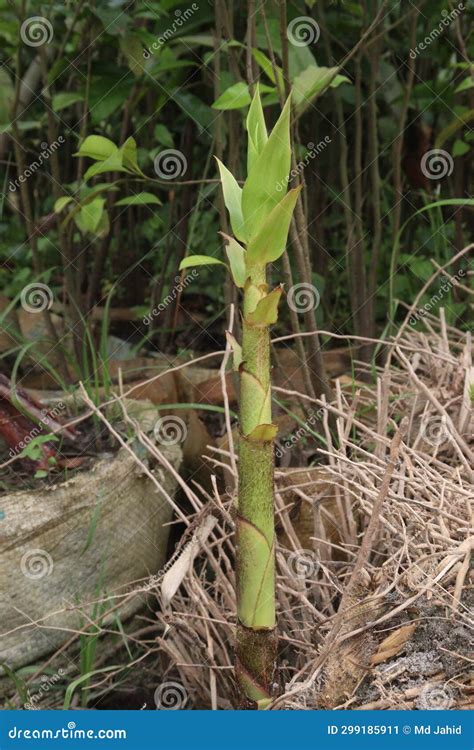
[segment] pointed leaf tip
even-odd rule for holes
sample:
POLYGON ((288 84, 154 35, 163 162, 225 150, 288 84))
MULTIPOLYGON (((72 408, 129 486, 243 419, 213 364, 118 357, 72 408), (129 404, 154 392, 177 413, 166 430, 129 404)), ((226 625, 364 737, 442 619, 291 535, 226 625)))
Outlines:
POLYGON ((181 261, 179 268, 180 271, 187 268, 191 267, 207 265, 214 265, 216 264, 225 266, 226 264, 222 261, 218 259, 211 256, 201 255, 192 255, 188 256, 181 261))
POLYGON ((242 210, 247 234, 249 239, 256 234, 274 207, 281 199, 282 184, 286 186, 291 164, 290 129, 290 119, 291 97, 288 97, 284 107, 273 129, 261 151, 254 160, 242 191, 242 210))

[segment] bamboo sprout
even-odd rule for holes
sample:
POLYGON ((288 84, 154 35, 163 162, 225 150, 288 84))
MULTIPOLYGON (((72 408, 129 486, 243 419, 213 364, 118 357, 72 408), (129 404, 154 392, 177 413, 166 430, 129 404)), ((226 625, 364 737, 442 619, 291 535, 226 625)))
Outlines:
MULTIPOLYGON (((267 134, 259 93, 257 88, 247 116, 248 146, 248 175, 242 189, 222 163, 218 161, 225 203, 235 237, 227 237, 226 251, 233 280, 237 287, 243 289, 242 323, 243 333, 241 346, 230 336, 233 351, 234 367, 240 374, 239 490, 236 518, 237 556, 236 567, 237 585, 236 679, 242 708, 265 708, 271 700, 277 646, 275 600, 274 461, 274 441, 278 428, 272 424, 269 327, 277 321, 279 301, 283 290, 282 285, 270 291, 266 281, 266 269, 268 264, 277 260, 285 250, 291 218, 300 188, 287 192, 291 158, 289 125, 290 121, 290 98, 286 104, 271 134, 267 134)), ((181 267, 223 263, 215 258, 204 256, 190 256, 182 262, 181 267)))

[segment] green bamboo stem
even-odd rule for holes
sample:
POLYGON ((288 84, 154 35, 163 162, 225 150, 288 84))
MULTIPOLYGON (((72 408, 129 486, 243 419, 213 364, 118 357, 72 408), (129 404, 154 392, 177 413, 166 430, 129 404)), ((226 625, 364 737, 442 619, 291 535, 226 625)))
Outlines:
MULTIPOLYGON (((217 159, 224 197, 235 238, 225 235, 228 266, 236 286, 243 291, 242 346, 228 333, 233 352, 234 369, 240 373, 239 495, 236 519, 237 626, 236 639, 236 678, 241 708, 264 709, 271 703, 276 653, 274 489, 274 441, 278 428, 272 424, 269 328, 277 321, 279 303, 283 290, 281 285, 270 291, 266 282, 266 267, 280 258, 285 250, 291 219, 301 187, 286 191, 291 163, 290 128, 291 97, 289 97, 271 133, 267 133, 263 110, 257 85, 246 119, 248 137, 247 178, 242 188, 226 167, 217 159)), ((187 256, 180 264, 180 270, 191 266, 223 264, 220 260, 208 256, 187 256)))
POLYGON ((240 405, 239 496, 236 526, 237 544, 237 604, 236 677, 243 707, 254 708, 271 699, 274 666, 276 655, 275 575, 274 504, 273 479, 274 469, 273 446, 273 431, 271 423, 270 342, 268 325, 251 323, 251 315, 259 301, 267 295, 264 266, 254 268, 244 294, 243 321, 242 362, 240 370, 240 405))

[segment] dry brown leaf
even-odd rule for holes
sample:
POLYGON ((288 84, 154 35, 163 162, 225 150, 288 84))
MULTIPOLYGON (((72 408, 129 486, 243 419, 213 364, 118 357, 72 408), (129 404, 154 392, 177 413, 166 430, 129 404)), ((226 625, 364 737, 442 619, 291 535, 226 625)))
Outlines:
POLYGON ((387 638, 385 638, 379 646, 377 653, 372 657, 371 661, 372 665, 379 664, 391 658, 401 652, 415 631, 417 626, 416 624, 409 624, 399 628, 391 633, 387 638))

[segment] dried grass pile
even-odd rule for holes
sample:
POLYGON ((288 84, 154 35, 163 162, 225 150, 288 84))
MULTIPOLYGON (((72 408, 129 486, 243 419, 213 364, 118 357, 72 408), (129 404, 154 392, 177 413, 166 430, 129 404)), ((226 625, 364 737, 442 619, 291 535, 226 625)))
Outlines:
MULTIPOLYGON (((469 645, 471 640, 469 568, 472 545, 473 455, 472 406, 474 379, 470 338, 427 315, 424 334, 405 326, 391 343, 389 361, 377 374, 376 387, 336 380, 336 399, 333 405, 278 388, 278 397, 297 397, 321 416, 325 445, 317 450, 322 464, 312 469, 277 471, 279 544, 277 552, 280 652, 276 708, 468 708, 471 692, 469 645), (336 419, 337 445, 329 426, 331 413, 336 419)), ((216 485, 215 493, 195 516, 189 534, 174 558, 179 561, 155 585, 158 623, 162 632, 153 643, 163 671, 162 684, 179 683, 187 694, 187 707, 224 709, 231 707, 234 612, 232 497, 219 495, 216 485)), ((229 477, 235 473, 233 454, 213 451, 213 463, 229 477)), ((309 434, 299 431, 300 440, 309 434)))
MULTIPOLYGON (((390 356, 376 374, 376 386, 342 377, 335 381, 335 399, 332 405, 282 388, 274 388, 278 399, 306 407, 309 420, 278 447, 280 456, 299 443, 307 446, 316 466, 277 469, 279 670, 275 677, 275 709, 351 708, 468 708, 472 702, 470 597, 469 570, 472 542, 474 373, 470 337, 426 314, 422 333, 405 324, 386 347, 390 356), (323 438, 315 443, 315 431, 323 438)), ((235 622, 233 513, 237 467, 227 412, 230 449, 211 448, 212 493, 175 475, 192 511, 187 513, 173 501, 177 519, 186 528, 169 563, 159 574, 111 592, 94 605, 119 607, 141 592, 147 608, 118 638, 97 619, 83 633, 71 632, 70 658, 51 658, 45 667, 61 664, 71 681, 77 677, 78 639, 104 635, 93 666, 94 674, 78 686, 71 703, 78 706, 81 689, 86 686, 94 706, 105 707, 112 690, 114 708, 144 707, 227 709, 233 707, 233 641, 235 622)), ((161 471, 171 471, 153 442, 125 412, 126 422, 135 429, 135 438, 161 465, 161 471)), ((64 696, 48 694, 40 706, 61 707, 64 696)), ((226 359, 221 370, 223 387, 226 359)))

